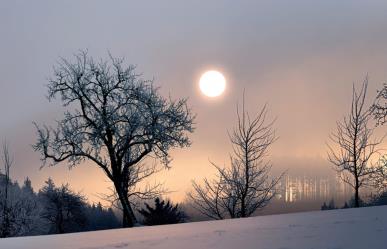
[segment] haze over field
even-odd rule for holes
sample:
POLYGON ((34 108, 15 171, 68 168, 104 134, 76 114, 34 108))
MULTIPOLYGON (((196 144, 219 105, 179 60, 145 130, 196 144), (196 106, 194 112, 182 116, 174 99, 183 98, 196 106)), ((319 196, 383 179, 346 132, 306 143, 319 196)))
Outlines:
POLYGON ((370 79, 368 100, 374 99, 377 91, 387 79, 387 32, 387 3, 382 1, 327 1, 311 2, 306 0, 278 3, 266 1, 224 1, 220 3, 201 1, 170 1, 168 5, 160 2, 144 3, 85 1, 79 2, 39 1, 12 1, 0 3, 0 29, 1 33, 0 52, 0 111, 2 118, 0 124, 0 137, 8 140, 16 159, 12 177, 20 181, 29 175, 36 189, 51 175, 56 183, 69 182, 74 189, 81 190, 92 200, 100 200, 95 194, 105 192, 110 185, 100 170, 85 163, 70 171, 65 167, 45 168, 39 171, 40 163, 38 153, 33 152, 30 145, 36 141, 35 130, 32 121, 49 123, 61 117, 63 111, 58 102, 49 104, 45 98, 47 80, 52 74, 52 67, 57 61, 59 56, 68 57, 80 49, 86 49, 95 57, 106 57, 109 50, 114 56, 124 56, 127 62, 136 64, 138 72, 143 72, 145 78, 153 78, 165 96, 169 94, 174 98, 184 96, 189 97, 189 104, 197 115, 196 130, 192 135, 193 145, 188 149, 174 150, 171 170, 161 172, 159 178, 165 181, 173 199, 182 200, 186 191, 190 189, 191 179, 201 179, 214 173, 207 159, 223 165, 228 163, 228 153, 232 150, 226 133, 235 124, 235 106, 245 88, 247 109, 253 110, 268 102, 271 117, 277 117, 276 128, 279 139, 273 146, 271 153, 275 171, 288 168, 290 173, 297 168, 326 171, 330 169, 326 160, 326 142, 329 133, 334 130, 336 121, 349 111, 352 82, 361 82, 368 72, 370 79), (200 93, 198 83, 200 75, 208 69, 221 70, 227 80, 227 86, 224 94, 216 99, 209 99, 200 93))

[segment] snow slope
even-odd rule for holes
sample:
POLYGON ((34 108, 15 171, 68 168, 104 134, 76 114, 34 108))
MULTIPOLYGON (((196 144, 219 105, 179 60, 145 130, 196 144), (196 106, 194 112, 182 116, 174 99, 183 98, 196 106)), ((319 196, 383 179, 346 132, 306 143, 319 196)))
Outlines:
POLYGON ((268 249, 317 249, 321 248, 328 249, 353 249, 357 248, 387 249, 387 206, 354 209, 337 210, 266 216, 232 220, 201 222, 150 227, 143 227, 71 234, 3 239, 0 239, 0 249, 22 248, 37 249, 108 249, 143 248, 188 249, 192 248, 245 249, 255 248, 268 249))

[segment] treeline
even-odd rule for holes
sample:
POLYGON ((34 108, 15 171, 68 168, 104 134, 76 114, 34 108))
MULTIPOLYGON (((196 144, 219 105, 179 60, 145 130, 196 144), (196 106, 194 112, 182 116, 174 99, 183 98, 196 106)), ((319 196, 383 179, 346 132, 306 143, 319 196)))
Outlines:
MULTIPOLYGON (((371 195, 367 200, 359 199, 359 207, 363 207, 378 206, 387 205, 387 191, 371 195)), ((329 203, 324 202, 321 207, 321 210, 327 210, 352 208, 358 207, 356 205, 355 197, 352 197, 352 198, 344 203, 341 207, 336 205, 334 199, 330 199, 329 203)))
POLYGON ((22 186, 8 178, 6 174, 0 174, 0 237, 9 237, 35 235, 56 234, 117 228, 122 226, 111 208, 104 208, 101 203, 95 204, 88 204, 85 197, 81 194, 71 190, 68 184, 59 186, 56 186, 53 180, 49 178, 44 185, 39 191, 35 192, 32 187, 30 179, 27 177, 22 186))
MULTIPOLYGON (((73 191, 68 184, 63 184, 58 187, 50 177, 42 188, 35 192, 31 184, 31 180, 27 177, 22 185, 15 181, 12 181, 7 174, 2 174, 0 170, 0 238, 23 236, 58 234, 75 232, 92 231, 119 228, 123 226, 116 214, 122 212, 119 206, 115 211, 112 207, 104 208, 100 202, 89 204, 85 196, 78 192, 73 191)), ((187 221, 188 217, 179 205, 157 197, 147 202, 140 202, 135 211, 140 217, 138 225, 144 225, 148 226, 157 225, 182 223, 187 221)))

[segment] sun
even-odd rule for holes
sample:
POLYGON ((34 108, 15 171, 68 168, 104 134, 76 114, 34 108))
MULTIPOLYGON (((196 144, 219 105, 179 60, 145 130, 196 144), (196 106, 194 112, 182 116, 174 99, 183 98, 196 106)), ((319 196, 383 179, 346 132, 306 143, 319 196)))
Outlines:
POLYGON ((199 83, 200 90, 201 90, 203 94, 209 97, 216 97, 220 95, 224 92, 226 85, 226 79, 220 72, 212 70, 204 73, 201 77, 199 83))

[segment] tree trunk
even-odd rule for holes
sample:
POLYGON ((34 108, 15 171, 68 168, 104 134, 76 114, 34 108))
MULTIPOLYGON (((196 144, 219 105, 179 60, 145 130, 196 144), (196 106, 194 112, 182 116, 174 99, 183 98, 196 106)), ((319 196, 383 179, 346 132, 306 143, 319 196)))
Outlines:
POLYGON ((133 210, 128 199, 128 194, 119 184, 115 184, 116 191, 118 195, 120 202, 122 206, 123 216, 123 224, 122 224, 124 228, 127 227, 133 227, 137 222, 135 215, 133 210))
POLYGON ((358 180, 356 177, 355 192, 355 206, 357 209, 360 205, 359 200, 359 185, 358 180))
POLYGON ((246 218, 246 211, 245 198, 246 197, 242 196, 241 205, 241 212, 240 217, 244 218, 245 216, 246 218))

